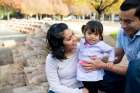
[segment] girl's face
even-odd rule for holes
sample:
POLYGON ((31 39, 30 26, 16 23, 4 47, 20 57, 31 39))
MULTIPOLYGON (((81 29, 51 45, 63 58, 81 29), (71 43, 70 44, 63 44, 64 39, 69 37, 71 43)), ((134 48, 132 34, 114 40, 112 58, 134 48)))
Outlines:
POLYGON ((73 32, 71 30, 67 29, 66 29, 63 34, 64 35, 64 39, 63 42, 65 51, 69 51, 74 50, 77 46, 77 39, 73 32))
POLYGON ((85 33, 85 38, 86 42, 90 44, 94 44, 98 42, 99 40, 100 42, 99 35, 99 34, 94 33, 89 30, 88 29, 85 33))

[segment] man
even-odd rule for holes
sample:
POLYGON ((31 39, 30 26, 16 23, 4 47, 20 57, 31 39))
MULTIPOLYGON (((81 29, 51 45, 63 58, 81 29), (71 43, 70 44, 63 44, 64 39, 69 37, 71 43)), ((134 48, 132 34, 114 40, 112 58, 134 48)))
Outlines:
POLYGON ((140 58, 140 0, 127 0, 123 2, 120 8, 121 12, 120 13, 120 21, 122 29, 121 30, 118 34, 117 38, 117 42, 115 52, 116 57, 115 64, 105 63, 101 62, 101 60, 97 59, 92 62, 92 64, 86 64, 82 66, 86 69, 92 69, 95 65, 95 68, 102 68, 108 71, 108 72, 106 72, 102 85, 103 90, 107 93, 124 93, 124 77, 122 76, 115 75, 115 73, 121 74, 124 75, 126 74, 127 79, 126 80, 126 86, 125 93, 133 93, 131 92, 135 90, 139 90, 138 92, 132 92, 135 93, 140 93, 140 83, 139 84, 140 77, 137 73, 137 71, 139 71, 138 67, 140 63, 140 60, 135 60, 140 58), (125 53, 125 55, 126 55, 129 62, 130 62, 129 67, 129 69, 127 66, 122 66, 114 65, 121 61, 125 53), (129 86, 131 85, 129 84, 133 84, 134 85, 129 86), (128 68, 128 72, 127 73, 127 68, 128 68), (133 86, 135 86, 137 85, 137 87, 135 87, 133 86), (114 73, 111 73, 112 71, 114 73), (136 64, 137 62, 137 65, 134 64, 136 64), (131 81, 129 80, 132 79, 131 81), (134 70, 133 68, 134 66, 134 70), (109 72, 110 70, 111 72, 109 72), (134 73, 135 71, 136 73, 134 73), (136 83, 136 85, 134 84, 136 83), (136 68, 138 69, 135 69, 136 68), (119 86, 120 85, 122 86, 119 86))
MULTIPOLYGON (((114 62, 118 63, 120 62, 124 55, 124 54, 126 55, 129 62, 134 62, 131 60, 134 60, 140 58, 140 29, 140 1, 138 0, 127 0, 121 5, 120 9, 121 9, 120 17, 120 21, 122 29, 118 34, 117 38, 116 51, 117 60, 114 62)), ((129 79, 129 74, 131 74, 130 69, 129 71, 126 76, 127 76, 126 78, 127 82, 126 85, 126 86, 130 85, 128 83, 132 81, 128 81, 129 80, 128 77, 129 79)), ((127 92, 125 93, 128 93, 127 89, 128 90, 131 90, 127 88, 126 89, 127 92)), ((135 89, 130 88, 133 90, 135 89)), ((129 92, 130 93, 131 93, 133 92, 129 92)), ((134 84, 133 86, 135 86, 134 84)))

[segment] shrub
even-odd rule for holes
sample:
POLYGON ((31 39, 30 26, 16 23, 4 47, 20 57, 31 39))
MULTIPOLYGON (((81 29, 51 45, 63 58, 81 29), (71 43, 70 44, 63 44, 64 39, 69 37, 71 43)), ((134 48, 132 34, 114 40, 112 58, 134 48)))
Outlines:
POLYGON ((115 40, 116 40, 117 32, 115 31, 111 33, 110 36, 115 40))

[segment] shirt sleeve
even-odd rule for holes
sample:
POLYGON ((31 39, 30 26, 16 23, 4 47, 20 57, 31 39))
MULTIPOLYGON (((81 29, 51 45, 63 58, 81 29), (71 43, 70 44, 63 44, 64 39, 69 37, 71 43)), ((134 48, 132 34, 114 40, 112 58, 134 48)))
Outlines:
POLYGON ((121 39, 122 41, 121 37, 123 33, 122 34, 122 29, 117 33, 116 42, 116 48, 122 48, 122 46, 121 39))
POLYGON ((108 61, 109 61, 113 62, 115 59, 115 52, 114 48, 104 42, 102 42, 102 47, 101 45, 102 51, 103 51, 108 54, 108 61))
POLYGON ((76 88, 71 88, 61 84, 60 79, 57 73, 58 69, 57 63, 55 59, 53 59, 51 55, 48 55, 46 61, 46 65, 45 70, 47 77, 47 78, 49 85, 54 92, 57 93, 67 93, 65 92, 70 93, 82 93, 82 89, 76 88))
POLYGON ((108 61, 114 62, 115 58, 115 52, 114 48, 111 48, 109 52, 109 57, 108 61))

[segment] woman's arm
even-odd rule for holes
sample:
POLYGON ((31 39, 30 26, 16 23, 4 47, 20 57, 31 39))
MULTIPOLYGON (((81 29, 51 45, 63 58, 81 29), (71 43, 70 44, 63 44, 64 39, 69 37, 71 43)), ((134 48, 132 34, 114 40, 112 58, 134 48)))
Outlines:
POLYGON ((87 93, 85 89, 81 90, 83 89, 75 88, 68 87, 66 86, 61 84, 60 82, 60 78, 57 73, 58 73, 57 70, 58 72, 57 62, 54 62, 54 60, 51 60, 53 59, 49 56, 48 55, 46 62, 46 68, 45 69, 48 82, 52 90, 53 91, 57 93, 67 93, 65 92, 70 93, 87 93))

